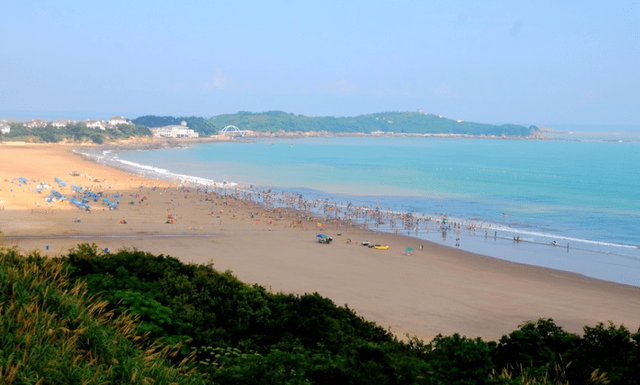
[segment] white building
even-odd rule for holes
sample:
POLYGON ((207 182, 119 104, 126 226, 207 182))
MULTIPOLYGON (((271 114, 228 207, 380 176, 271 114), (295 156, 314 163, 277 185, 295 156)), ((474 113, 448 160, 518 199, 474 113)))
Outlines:
POLYGON ((188 128, 186 121, 182 121, 181 125, 173 125, 155 128, 151 128, 150 130, 155 137, 176 138, 196 138, 200 135, 193 130, 188 128))
POLYGON ((87 128, 98 128, 102 130, 105 130, 106 126, 106 124, 104 121, 96 120, 87 120, 85 123, 87 128))
POLYGON ((51 122, 52 127, 60 129, 61 128, 66 127, 69 125, 75 124, 77 122, 74 120, 56 120, 58 121, 51 122))
POLYGON ((32 120, 25 123, 24 124, 25 127, 30 128, 44 128, 47 124, 46 122, 40 119, 35 119, 37 120, 32 120))
POLYGON ((0 134, 6 134, 10 133, 10 125, 5 121, 0 121, 0 134))
POLYGON ((108 122, 108 125, 112 126, 116 126, 121 124, 132 125, 134 124, 130 122, 125 119, 124 117, 120 116, 115 116, 111 118, 110 118, 108 122))

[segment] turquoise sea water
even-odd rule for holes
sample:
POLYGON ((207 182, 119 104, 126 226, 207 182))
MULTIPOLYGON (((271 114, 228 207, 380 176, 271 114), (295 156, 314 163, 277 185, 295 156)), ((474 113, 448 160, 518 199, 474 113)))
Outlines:
MULTIPOLYGON (((419 228, 418 237, 454 247, 518 262, 570 271, 601 279, 640 286, 640 148, 638 142, 497 140, 384 137, 350 137, 260 141, 247 143, 219 143, 197 144, 187 148, 110 153, 103 160, 152 176, 184 175, 215 181, 227 181, 299 193, 310 199, 327 200, 440 218, 445 214, 453 221, 465 223, 458 243, 455 235, 442 234, 433 224, 429 233, 419 228), (523 241, 517 244, 511 240, 517 235, 523 241), (476 230, 466 230, 475 224, 476 230)), ((413 228, 408 235, 417 236, 413 228)), ((392 230, 381 225, 380 230, 392 230)))

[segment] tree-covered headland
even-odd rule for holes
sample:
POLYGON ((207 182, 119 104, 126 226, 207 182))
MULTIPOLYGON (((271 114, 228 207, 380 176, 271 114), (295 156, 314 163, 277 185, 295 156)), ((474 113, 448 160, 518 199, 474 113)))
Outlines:
POLYGON ((495 125, 453 120, 437 115, 418 112, 388 112, 363 115, 352 117, 312 117, 277 111, 255 113, 242 111, 235 114, 228 114, 218 115, 207 119, 195 117, 145 116, 132 120, 133 123, 150 127, 157 127, 169 125, 179 125, 182 120, 186 121, 188 126, 196 131, 205 136, 216 134, 226 126, 233 125, 242 130, 248 130, 260 133, 272 133, 283 132, 288 133, 325 132, 331 134, 345 134, 385 132, 412 134, 456 134, 460 135, 485 136, 529 137, 539 132, 538 127, 534 126, 527 127, 513 124, 495 125))
POLYGON ((347 306, 336 306, 332 301, 317 294, 297 295, 271 292, 262 286, 242 283, 229 272, 219 272, 211 265, 184 264, 170 256, 158 256, 136 250, 122 250, 112 253, 101 251, 95 245, 83 244, 56 258, 43 258, 36 251, 23 256, 14 249, 0 249, 0 383, 12 384, 46 383, 269 384, 640 384, 640 334, 610 323, 585 326, 583 335, 566 332, 549 318, 525 322, 516 330, 494 342, 457 335, 439 336, 427 343, 414 337, 401 341, 386 329, 359 316, 347 306))
POLYGON ((388 112, 363 115, 352 117, 312 117, 277 111, 255 113, 242 111, 235 114, 225 114, 214 116, 208 119, 203 117, 143 116, 132 120, 133 125, 123 124, 103 130, 89 127, 83 122, 72 124, 57 129, 50 122, 46 127, 30 128, 20 123, 10 123, 10 133, 0 134, 0 141, 20 141, 40 143, 55 143, 63 141, 80 142, 106 143, 125 139, 152 136, 150 128, 178 125, 185 121, 188 127, 203 136, 217 135, 225 126, 233 125, 243 130, 266 134, 301 134, 313 132, 327 134, 433 134, 501 137, 519 138, 539 136, 540 132, 538 127, 512 124, 496 125, 454 120, 437 115, 418 112, 388 112))

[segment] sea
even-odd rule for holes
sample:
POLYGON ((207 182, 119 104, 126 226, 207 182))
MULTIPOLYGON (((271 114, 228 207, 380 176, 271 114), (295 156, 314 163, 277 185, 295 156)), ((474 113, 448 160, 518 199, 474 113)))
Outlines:
POLYGON ((555 269, 627 285, 640 286, 640 134, 632 132, 559 132, 549 134, 551 140, 523 140, 384 136, 350 137, 281 138, 192 144, 185 147, 150 150, 77 150, 99 161, 147 177, 210 185, 240 185, 247 189, 299 196, 311 202, 331 202, 339 207, 365 206, 373 210, 424 219, 413 227, 391 226, 392 221, 370 224, 372 230, 395 232, 435 243, 513 262, 555 269))

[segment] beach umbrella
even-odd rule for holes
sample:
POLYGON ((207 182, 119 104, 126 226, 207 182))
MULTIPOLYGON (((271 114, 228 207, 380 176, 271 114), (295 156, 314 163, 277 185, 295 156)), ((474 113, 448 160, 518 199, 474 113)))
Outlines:
POLYGON ((406 248, 407 255, 410 255, 411 252, 413 252, 413 249, 411 247, 407 247, 409 248, 406 248))

